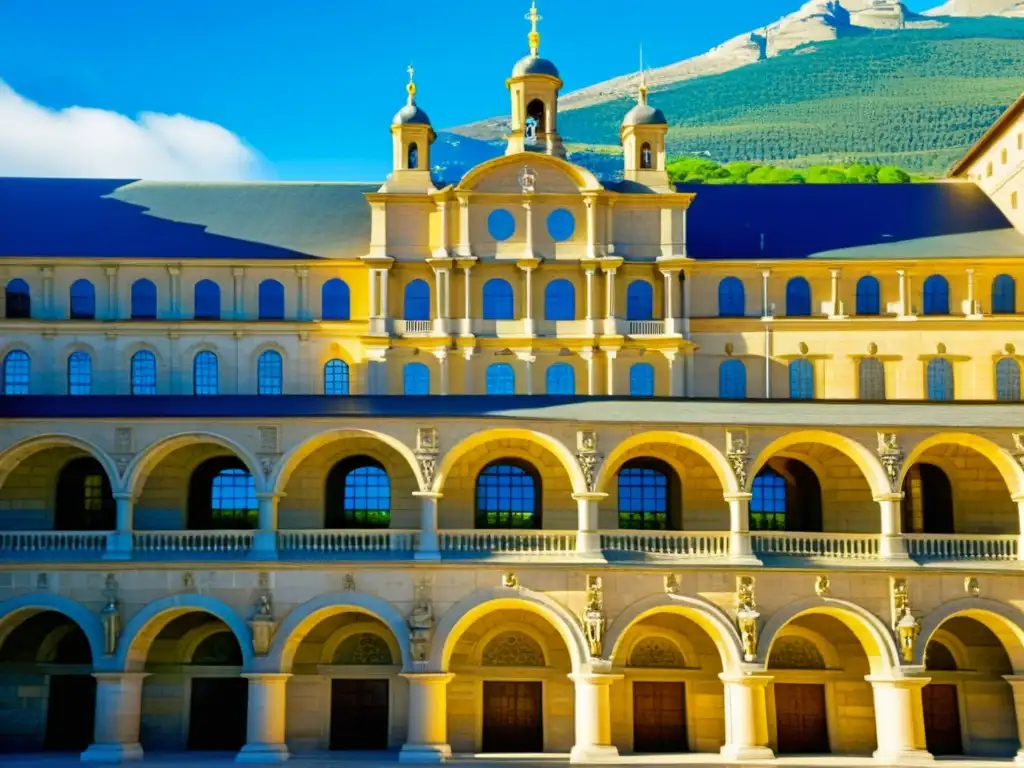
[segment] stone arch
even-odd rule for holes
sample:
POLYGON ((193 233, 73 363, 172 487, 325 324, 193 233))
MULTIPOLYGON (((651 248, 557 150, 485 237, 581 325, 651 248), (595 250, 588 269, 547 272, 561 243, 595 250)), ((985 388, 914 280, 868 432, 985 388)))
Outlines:
POLYGON ((319 663, 330 666, 344 642, 353 636, 367 634, 379 638, 387 647, 393 663, 400 664, 402 659, 402 647, 390 628, 384 627, 379 621, 358 621, 352 624, 342 627, 332 633, 324 642, 319 663))
POLYGON ((967 597, 940 605, 922 620, 919 638, 915 646, 913 664, 924 666, 924 656, 928 643, 945 622, 955 617, 964 617, 974 619, 991 631, 1002 644, 1010 660, 1015 674, 1024 673, 1024 613, 1012 606, 989 599, 967 597))
POLYGON ((113 661, 115 669, 121 671, 139 671, 144 666, 151 644, 163 628, 174 619, 191 612, 206 613, 222 621, 234 635, 241 649, 243 660, 243 670, 252 670, 254 658, 251 630, 245 620, 227 604, 215 597, 195 594, 179 594, 156 600, 148 604, 127 623, 119 641, 113 661))
POLYGON ((899 479, 901 486, 907 473, 914 464, 922 460, 925 453, 930 449, 938 445, 951 444, 972 449, 989 460, 1004 480, 1011 497, 1024 495, 1024 470, 1014 459, 1010 452, 988 439, 965 432, 947 432, 933 435, 914 445, 905 458, 899 479))
POLYGON ((871 491, 873 497, 879 497, 891 494, 889 480, 881 463, 876 455, 860 442, 840 434, 824 430, 803 430, 788 433, 771 442, 761 450, 752 463, 748 475, 748 487, 752 484, 754 478, 772 457, 784 452, 792 446, 803 443, 819 443, 830 447, 843 454, 853 462, 861 472, 871 491))
POLYGON ((639 649, 647 645, 661 641, 668 644, 679 656, 682 663, 678 665, 671 665, 682 667, 691 666, 698 660, 699 655, 692 640, 684 633, 666 629, 658 628, 643 632, 630 642, 622 646, 619 653, 622 661, 620 666, 633 667, 642 667, 647 665, 637 665, 634 660, 639 649))
POLYGON ((621 642, 629 629, 638 622, 650 616, 660 613, 674 613, 690 620, 707 633, 716 647, 721 658, 722 667, 724 674, 738 674, 743 659, 741 639, 733 623, 722 609, 703 599, 682 595, 666 595, 653 596, 636 602, 620 614, 611 625, 605 637, 605 646, 609 658, 614 665, 624 666, 627 659, 619 659, 626 651, 621 642))
POLYGON ((545 637, 533 627, 526 625, 522 625, 511 629, 501 626, 490 629, 481 637, 474 649, 474 662, 480 666, 484 665, 483 657, 490 648, 492 643, 499 637, 507 634, 522 635, 537 646, 544 663, 539 666, 545 666, 552 657, 552 651, 545 637))
POLYGON ((137 498, 142 491, 147 478, 160 462, 177 449, 194 444, 212 444, 222 447, 243 462, 253 476, 257 491, 264 490, 264 476, 260 469, 260 464, 256 457, 248 449, 229 438, 209 432, 190 432, 165 437, 151 444, 137 454, 127 468, 123 485, 124 490, 130 492, 133 498, 137 498))
POLYGON ((665 430, 644 432, 630 436, 621 442, 610 452, 598 471, 596 486, 600 490, 610 482, 630 451, 641 446, 659 443, 677 446, 689 450, 701 457, 709 464, 721 484, 724 494, 737 493, 741 491, 735 476, 726 458, 715 446, 703 439, 686 433, 665 430))
MULTIPOLYGON (((581 192, 603 190, 602 186, 595 175, 586 169, 553 156, 534 153, 530 158, 530 163, 539 169, 546 167, 561 172, 573 180, 581 192)), ((456 188, 456 192, 467 191, 472 191, 480 182, 499 169, 509 166, 518 166, 522 163, 522 159, 515 155, 507 155, 498 157, 480 164, 471 169, 461 180, 456 188)))
POLYGON ((770 656, 772 645, 791 622, 802 616, 816 614, 829 616, 838 620, 850 630, 859 642, 868 660, 872 675, 882 678, 891 678, 900 667, 900 655, 891 632, 881 620, 869 611, 855 604, 842 600, 814 597, 793 602, 774 613, 765 625, 758 642, 758 659, 764 664, 770 656))
POLYGON ((81 450, 97 460, 104 469, 113 488, 119 488, 120 479, 115 463, 106 452, 93 443, 78 437, 66 434, 53 433, 27 438, 13 444, 0 453, 0 487, 5 482, 9 474, 21 463, 33 455, 48 448, 65 447, 81 450))
POLYGON ((502 440, 517 439, 538 445, 552 454, 567 473, 574 493, 586 493, 588 489, 581 469, 573 454, 566 445, 556 438, 538 431, 518 428, 496 428, 475 433, 465 438, 445 453, 438 467, 431 491, 439 493, 443 492, 445 480, 458 461, 468 453, 489 443, 502 440))
POLYGON ((305 636, 322 621, 334 615, 349 612, 367 615, 379 620, 390 630, 398 647, 403 668, 411 670, 412 660, 408 639, 409 630, 405 619, 393 605, 378 597, 358 592, 339 592, 320 596, 295 607, 279 625, 266 658, 260 662, 261 667, 265 664, 268 671, 288 672, 291 668, 295 653, 305 636))
POLYGON ((83 632, 88 640, 94 667, 98 666, 105 653, 104 630, 99 617, 76 601, 59 595, 42 593, 22 595, 0 602, 0 643, 7 637, 8 629, 4 626, 10 618, 23 613, 25 619, 37 613, 52 611, 59 613, 75 623, 83 632))
POLYGON ((536 614, 546 620, 565 642, 574 673, 584 669, 589 659, 588 645, 578 621, 566 608, 546 595, 523 588, 511 589, 498 587, 473 593, 460 601, 447 610, 436 627, 431 648, 430 668, 443 672, 448 670, 451 654, 461 635, 478 619, 491 612, 504 609, 523 610, 536 614))
POLYGON ((413 451, 400 440, 384 433, 365 429, 344 428, 324 431, 305 440, 294 447, 283 456, 275 473, 268 484, 274 493, 282 493, 290 477, 303 461, 319 449, 331 443, 354 435, 377 440, 398 453, 407 463, 420 489, 424 486, 423 478, 418 462, 413 451))

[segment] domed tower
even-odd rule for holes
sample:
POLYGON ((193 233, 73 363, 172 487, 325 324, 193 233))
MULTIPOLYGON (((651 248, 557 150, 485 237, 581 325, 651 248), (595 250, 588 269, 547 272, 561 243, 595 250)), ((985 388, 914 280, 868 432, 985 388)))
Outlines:
POLYGON ((647 103, 648 92, 644 71, 641 64, 640 82, 637 104, 625 115, 620 130, 620 140, 623 146, 624 166, 624 178, 655 189, 670 190, 671 186, 666 169, 666 139, 668 124, 663 112, 647 103))
POLYGON ((394 116, 391 126, 393 141, 393 169, 385 185, 386 192, 423 192, 433 189, 430 173, 430 146, 435 140, 436 136, 427 113, 416 104, 415 97, 417 90, 414 80, 414 70, 411 66, 408 68, 409 82, 406 87, 408 95, 407 102, 394 116))
POLYGON ((559 90, 563 85, 557 68, 552 61, 539 57, 540 35, 536 26, 541 19, 534 1, 526 18, 531 24, 531 31, 528 37, 530 53, 516 63, 507 84, 511 97, 511 127, 506 154, 512 154, 526 151, 537 151, 564 158, 565 150, 557 130, 557 102, 559 90))

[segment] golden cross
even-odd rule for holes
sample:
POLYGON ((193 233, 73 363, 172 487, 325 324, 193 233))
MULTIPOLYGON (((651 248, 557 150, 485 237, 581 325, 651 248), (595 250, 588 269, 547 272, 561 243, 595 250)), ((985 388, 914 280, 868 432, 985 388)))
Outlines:
POLYGON ((531 24, 531 31, 528 38, 532 56, 537 56, 539 51, 540 37, 537 26, 538 23, 543 17, 539 15, 536 5, 536 0, 533 0, 530 11, 525 17, 531 24))
POLYGON ((407 71, 409 75, 409 82, 406 87, 407 92, 409 95, 410 99, 415 95, 416 91, 416 87, 414 81, 414 76, 415 70, 411 64, 407 67, 407 71))

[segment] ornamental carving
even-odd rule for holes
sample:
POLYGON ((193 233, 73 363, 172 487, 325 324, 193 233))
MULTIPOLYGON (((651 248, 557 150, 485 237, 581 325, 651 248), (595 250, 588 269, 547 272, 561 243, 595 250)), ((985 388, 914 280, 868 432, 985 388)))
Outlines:
POLYGON ((913 616, 908 587, 906 579, 892 579, 892 606, 894 626, 903 660, 908 663, 913 660, 916 642, 920 633, 920 625, 917 619, 913 616))
POLYGON ((728 431, 726 457, 741 489, 745 489, 747 484, 750 458, 748 452, 747 434, 743 431, 728 431))
POLYGON ((636 667, 676 668, 685 666, 683 656, 675 644, 664 638, 645 638, 635 645, 629 657, 629 666, 636 667))
POLYGON ((279 437, 278 428, 273 426, 262 426, 257 428, 258 436, 258 452, 263 453, 279 453, 279 437))
POLYGON ((816 577, 815 588, 815 593, 818 597, 827 598, 831 596, 831 586, 829 577, 826 575, 820 575, 816 577))
POLYGON ((669 574, 664 577, 664 590, 667 595, 677 595, 681 594, 681 585, 676 575, 674 574, 669 574))
POLYGON ((257 656, 265 657, 269 652, 274 633, 276 629, 277 623, 274 616, 272 600, 272 594, 269 588, 269 578, 265 580, 261 579, 261 588, 255 599, 253 618, 248 622, 252 631, 253 649, 257 656))
POLYGON ((749 576, 742 576, 737 578, 737 611, 736 618, 737 626, 742 642, 745 662, 753 662, 757 656, 758 632, 758 621, 761 615, 756 611, 754 578, 749 576))
POLYGON ((432 488, 436 476, 437 466, 437 459, 440 448, 438 430, 433 427, 425 427, 417 430, 415 455, 418 463, 423 484, 421 490, 428 491, 432 488))
POLYGON ((115 464, 118 474, 123 479, 125 475, 133 457, 123 455, 117 457, 115 460, 115 464))
POLYGON ((133 431, 131 427, 117 427, 115 430, 115 453, 134 453, 133 446, 133 431))
POLYGON ((386 641, 378 635, 371 633, 357 633, 343 640, 335 653, 332 663, 336 665, 390 665, 394 663, 390 649, 386 641))
POLYGON ((1024 468, 1024 433, 1018 432, 1014 432, 1012 435, 1014 446, 1012 453, 1013 457, 1022 468, 1024 468))
POLYGON ((121 631, 121 620, 118 595, 119 586, 114 574, 110 573, 106 577, 103 593, 105 604, 100 613, 104 634, 104 654, 111 657, 115 652, 121 631))
POLYGON ((774 642, 772 648, 768 663, 769 668, 780 669, 805 670, 824 670, 826 667, 824 659, 820 651, 814 643, 802 637, 789 636, 779 638, 774 642))
POLYGON ((260 457, 260 464, 261 470, 265 478, 269 478, 273 474, 274 468, 276 462, 274 458, 268 457, 260 457))
POLYGON ((597 432, 590 430, 578 430, 577 435, 577 447, 576 458, 584 478, 587 491, 593 493, 596 489, 597 469, 603 457, 598 452, 598 443, 597 432))
POLYGON ((885 433, 879 432, 877 436, 878 440, 877 453, 889 482, 890 490, 894 493, 899 492, 899 479, 904 457, 902 450, 898 442, 898 437, 896 433, 885 433))
POLYGON ((539 644, 532 638, 520 632, 511 631, 500 634, 490 641, 483 652, 481 660, 483 666, 546 667, 543 651, 539 644))
POLYGON ((413 660, 419 662, 426 662, 429 658, 431 638, 433 634, 434 618, 430 594, 430 582, 424 579, 416 583, 414 590, 414 602, 407 622, 409 629, 410 643, 413 660))
POLYGON ((517 575, 511 571, 502 575, 502 587, 508 589, 518 589, 520 585, 517 575))
POLYGON ((603 604, 603 587, 601 577, 593 576, 587 576, 586 602, 582 617, 584 633, 588 643, 589 653, 592 659, 600 659, 603 655, 603 638, 606 625, 603 604))
POLYGON ((965 577, 964 584, 965 593, 970 597, 974 597, 975 598, 980 597, 980 587, 979 580, 975 577, 965 577))

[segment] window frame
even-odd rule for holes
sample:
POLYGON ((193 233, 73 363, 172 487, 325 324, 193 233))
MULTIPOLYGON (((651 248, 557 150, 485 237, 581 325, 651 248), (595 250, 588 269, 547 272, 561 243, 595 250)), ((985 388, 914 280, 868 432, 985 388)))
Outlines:
POLYGON ((213 350, 201 350, 193 357, 193 395, 200 396, 213 396, 219 394, 219 357, 213 350), (200 385, 200 378, 206 379, 204 383, 200 385))
POLYGON ((31 394, 31 357, 27 350, 16 348, 7 352, 2 360, 3 376, 3 395, 8 396, 25 396, 31 394))
POLYGON ((541 530, 543 526, 543 506, 542 479, 536 468, 530 463, 519 459, 507 457, 490 462, 479 471, 474 481, 474 521, 476 530, 541 530), (513 509, 517 496, 524 500, 527 492, 532 492, 532 509, 513 509), (496 509, 489 509, 490 498, 481 499, 482 488, 485 497, 493 494, 488 493, 491 487, 495 488, 496 509), (513 487, 512 478, 522 482, 518 494, 513 487), (507 499, 500 497, 503 485, 507 485, 509 494, 507 499), (510 478, 506 484, 502 478, 510 478), (528 478, 532 488, 526 484, 528 478), (506 468, 511 471, 502 472, 506 468))
POLYGON ((283 378, 284 362, 283 356, 277 349, 264 349, 257 358, 257 394, 261 396, 278 396, 283 394, 284 376, 283 378), (264 379, 270 376, 276 377, 276 386, 272 380, 264 379), (276 372, 270 369, 271 364, 276 366, 276 372))
POLYGON ((158 394, 158 363, 155 353, 147 349, 140 349, 133 354, 130 360, 130 395, 135 396, 150 396, 158 394), (151 376, 149 371, 143 369, 143 365, 151 367, 151 376))
POLYGON ((84 350, 75 350, 68 357, 66 363, 66 391, 69 396, 87 396, 92 394, 92 361, 90 353, 84 350))

